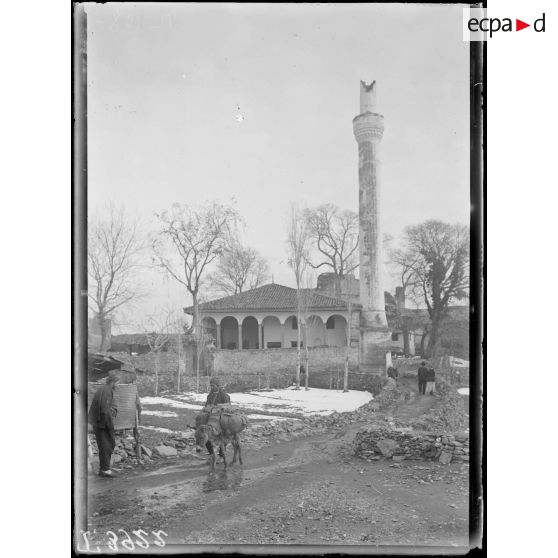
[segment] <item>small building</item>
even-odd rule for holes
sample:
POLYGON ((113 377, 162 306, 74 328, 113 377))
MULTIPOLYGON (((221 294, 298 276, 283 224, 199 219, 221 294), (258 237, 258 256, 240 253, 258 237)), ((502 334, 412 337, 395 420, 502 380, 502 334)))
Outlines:
MULTIPOLYGON (((272 283, 251 290, 200 304, 199 309, 204 331, 214 338, 216 350, 270 349, 296 348, 298 336, 297 310, 298 306, 297 289, 272 283)), ((349 304, 344 300, 325 295, 313 289, 304 289, 301 293, 303 322, 307 324, 307 340, 302 340, 302 347, 306 342, 309 347, 344 347, 347 343, 347 325, 349 321, 349 304)), ((361 306, 353 302, 351 306, 351 314, 357 314, 361 306)), ((193 306, 183 309, 187 314, 194 315, 193 306)))

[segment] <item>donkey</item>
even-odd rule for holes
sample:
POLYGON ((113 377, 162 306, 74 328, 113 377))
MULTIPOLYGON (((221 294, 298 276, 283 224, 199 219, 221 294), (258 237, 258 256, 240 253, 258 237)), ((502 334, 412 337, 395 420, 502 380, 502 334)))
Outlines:
POLYGON ((237 454, 239 459, 239 462, 242 466, 241 450, 239 434, 246 428, 248 421, 246 415, 232 408, 219 407, 215 407, 207 411, 202 413, 196 417, 195 435, 196 441, 196 451, 199 453, 205 445, 211 455, 212 469, 213 471, 216 459, 214 448, 214 444, 219 447, 219 456, 223 458, 225 469, 227 466, 225 451, 226 447, 229 442, 233 444, 234 454, 232 464, 236 462, 237 454))
POLYGON ((223 430, 211 424, 197 426, 195 431, 196 451, 199 454, 206 445, 208 441, 211 442, 211 471, 215 470, 216 455, 214 450, 215 446, 219 447, 219 454, 223 459, 225 471, 228 466, 225 453, 228 443, 232 443, 234 450, 233 458, 230 465, 236 464, 237 454, 240 465, 242 465, 241 448, 240 439, 238 433, 233 434, 223 430))

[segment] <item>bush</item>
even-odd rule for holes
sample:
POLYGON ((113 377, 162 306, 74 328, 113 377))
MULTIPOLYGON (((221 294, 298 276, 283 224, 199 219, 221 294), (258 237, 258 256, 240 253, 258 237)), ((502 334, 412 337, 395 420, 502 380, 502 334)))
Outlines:
POLYGON ((387 381, 387 378, 382 377, 378 375, 372 375, 368 381, 365 389, 370 392, 375 396, 379 395, 387 381))
POLYGON ((243 379, 239 378, 233 378, 232 381, 225 383, 224 386, 225 390, 229 393, 244 392, 248 391, 254 387, 248 385, 243 379))

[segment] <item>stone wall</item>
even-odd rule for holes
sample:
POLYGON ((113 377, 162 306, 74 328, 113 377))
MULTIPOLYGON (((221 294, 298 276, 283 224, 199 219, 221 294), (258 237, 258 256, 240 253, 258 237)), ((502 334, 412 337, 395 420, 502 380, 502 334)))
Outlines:
MULTIPOLYGON (((200 391, 206 391, 210 375, 217 376, 226 390, 230 392, 254 389, 271 389, 284 388, 292 384, 295 376, 297 353, 297 348, 276 349, 224 350, 215 350, 212 373, 202 365, 200 373, 200 391)), ((309 347, 309 387, 342 390, 346 347, 309 347)), ((155 386, 155 367, 156 355, 153 353, 131 356, 127 353, 110 353, 115 358, 124 362, 143 372, 136 375, 140 396, 153 395, 155 386)), ((176 391, 179 360, 178 352, 170 350, 159 354, 159 392, 176 391)), ((370 374, 358 372, 358 346, 349 348, 349 389, 370 389, 372 378, 370 374)), ((181 377, 181 391, 192 391, 196 389, 196 380, 193 349, 180 354, 181 377)), ((306 353, 302 350, 302 363, 306 353)))
POLYGON ((353 448, 356 455, 366 459, 390 458, 396 461, 401 461, 406 459, 423 460, 439 460, 442 464, 447 464, 452 461, 457 462, 469 462, 469 436, 468 432, 452 434, 441 432, 418 432, 403 428, 392 428, 381 426, 377 426, 358 431, 353 448))
MULTIPOLYGON (((214 369, 214 374, 221 378, 224 385, 241 383, 250 388, 264 388, 269 389, 285 387, 292 384, 296 372, 297 348, 246 350, 215 350, 214 369)), ((343 386, 343 375, 346 349, 342 347, 314 347, 309 349, 309 383, 311 387, 331 388, 336 389, 343 386)), ((350 347, 349 352, 349 387, 353 388, 364 384, 369 378, 358 373, 358 348, 350 347)), ((302 350, 302 363, 306 352, 302 350)))

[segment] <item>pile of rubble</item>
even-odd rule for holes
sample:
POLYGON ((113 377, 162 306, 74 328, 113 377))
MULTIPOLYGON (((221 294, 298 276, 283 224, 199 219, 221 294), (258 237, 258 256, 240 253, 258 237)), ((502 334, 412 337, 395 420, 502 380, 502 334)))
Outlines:
POLYGON ((398 462, 406 459, 425 460, 438 460, 445 465, 452 461, 461 462, 469 462, 469 433, 465 431, 452 434, 414 431, 410 428, 398 428, 387 425, 375 425, 358 432, 353 443, 353 454, 368 460, 377 460, 383 458, 390 458, 398 462))
MULTIPOLYGON (((154 459, 191 455, 194 444, 193 435, 187 432, 166 436, 151 448, 144 444, 140 444, 142 463, 151 463, 154 459)), ((138 463, 135 438, 124 430, 124 433, 118 433, 115 437, 115 447, 111 459, 111 465, 117 469, 122 468, 130 468, 138 463)), ((93 460, 90 464, 90 471, 95 472, 98 467, 98 451, 96 441, 94 436, 90 435, 89 439, 93 455, 93 460)))

